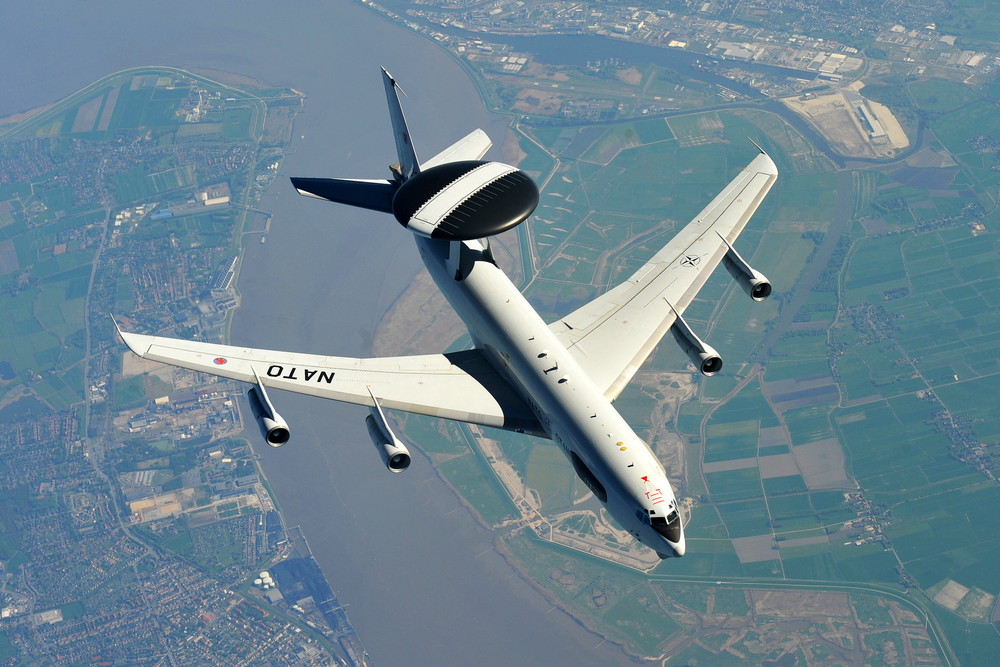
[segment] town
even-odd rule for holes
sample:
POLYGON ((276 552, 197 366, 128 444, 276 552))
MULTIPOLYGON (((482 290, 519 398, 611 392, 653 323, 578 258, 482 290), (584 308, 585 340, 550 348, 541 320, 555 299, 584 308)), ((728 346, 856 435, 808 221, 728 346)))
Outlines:
POLYGON ((0 656, 63 663, 114 661, 135 663, 166 655, 173 664, 365 664, 366 653, 302 536, 285 527, 251 448, 241 439, 240 386, 140 361, 116 342, 110 312, 132 326, 154 331, 173 326, 202 339, 221 340, 229 316, 240 302, 235 284, 243 245, 265 241, 271 217, 253 206, 275 177, 302 96, 288 90, 272 90, 267 100, 180 70, 143 68, 110 76, 23 123, 4 130, 0 164, 0 290, 5 295, 6 347, 0 357, 0 421, 14 426, 0 430, 2 529, 0 544, 0 615, 5 637, 0 656))

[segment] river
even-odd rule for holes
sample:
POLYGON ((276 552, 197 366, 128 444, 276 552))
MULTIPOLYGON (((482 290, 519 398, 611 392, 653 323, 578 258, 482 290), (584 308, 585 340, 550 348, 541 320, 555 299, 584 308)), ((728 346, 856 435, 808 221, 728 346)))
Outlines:
MULTIPOLYGON (((306 109, 296 123, 293 150, 261 206, 275 214, 266 246, 254 245, 243 261, 239 282, 243 302, 232 327, 233 343, 343 355, 368 355, 375 324, 417 271, 418 257, 409 235, 392 218, 298 197, 285 178, 290 175, 384 177, 394 154, 378 67, 385 64, 410 97, 404 100, 418 153, 425 158, 475 127, 483 127, 499 144, 506 123, 487 113, 462 69, 430 42, 394 26, 361 7, 348 2, 176 1, 168 4, 115 0, 72 2, 47 0, 7 5, 1 27, 0 116, 51 103, 112 72, 145 64, 242 73, 273 86, 292 87, 307 94, 306 109)), ((364 409, 279 393, 272 397, 292 426, 292 442, 278 451, 254 443, 288 524, 301 525, 317 559, 373 660, 382 665, 616 664, 629 662, 625 655, 552 606, 513 571, 492 548, 492 533, 480 527, 419 455, 406 475, 386 473, 364 430, 364 409)))

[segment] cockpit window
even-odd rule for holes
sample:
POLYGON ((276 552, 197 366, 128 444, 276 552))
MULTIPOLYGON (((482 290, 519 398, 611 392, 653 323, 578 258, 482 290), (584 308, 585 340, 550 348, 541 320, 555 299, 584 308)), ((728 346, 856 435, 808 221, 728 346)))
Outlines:
POLYGON ((650 521, 651 525, 656 532, 668 540, 675 543, 679 541, 681 536, 681 523, 678 512, 673 509, 667 517, 657 516, 651 516, 650 521))

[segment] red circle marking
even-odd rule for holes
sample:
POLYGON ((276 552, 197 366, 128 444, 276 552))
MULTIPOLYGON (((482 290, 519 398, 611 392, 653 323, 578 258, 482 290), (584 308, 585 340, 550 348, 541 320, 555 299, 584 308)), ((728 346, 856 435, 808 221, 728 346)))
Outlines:
POLYGON ((226 364, 228 360, 226 358, 222 357, 217 357, 212 361, 217 365, 222 365, 226 364))

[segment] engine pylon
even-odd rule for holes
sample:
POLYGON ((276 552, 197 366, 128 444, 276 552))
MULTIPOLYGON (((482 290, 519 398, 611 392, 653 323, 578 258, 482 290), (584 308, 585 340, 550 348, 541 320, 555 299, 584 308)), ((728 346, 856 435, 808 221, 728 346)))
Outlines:
POLYGON ((373 406, 369 408, 370 413, 366 418, 366 424, 369 434, 385 465, 390 472, 398 474, 407 469, 412 461, 407 448, 396 436, 388 425, 383 411, 369 386, 368 391, 372 398, 373 406))
POLYGON ((251 408, 267 444, 273 447, 279 447, 287 443, 290 438, 290 430, 288 424, 276 411, 256 370, 251 367, 258 383, 248 391, 248 397, 251 408))

